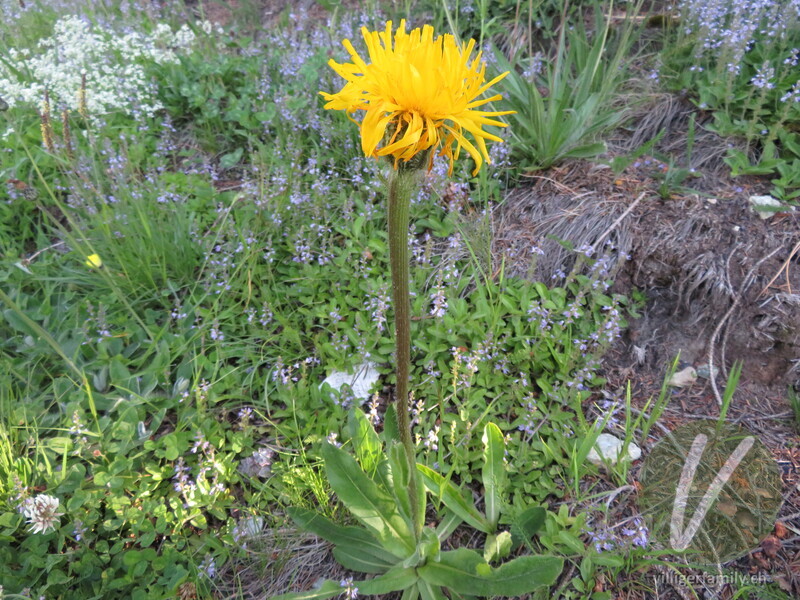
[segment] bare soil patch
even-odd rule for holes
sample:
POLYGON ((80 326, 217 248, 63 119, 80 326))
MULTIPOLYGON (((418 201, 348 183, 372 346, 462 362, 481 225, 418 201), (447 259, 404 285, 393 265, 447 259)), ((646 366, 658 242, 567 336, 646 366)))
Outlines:
MULTIPOLYGON (((645 297, 644 307, 603 361, 608 394, 622 395, 630 383, 634 404, 641 409, 647 399, 658 395, 671 361, 680 354, 680 365, 719 371, 715 381, 701 377, 690 388, 674 389, 660 425, 668 431, 692 419, 716 419, 728 372, 737 360, 743 363, 742 376, 727 417, 752 431, 767 445, 784 472, 784 503, 774 537, 734 565, 742 574, 767 574, 787 592, 799 594, 800 552, 796 532, 800 525, 800 474, 800 443, 787 399, 788 386, 800 387, 800 211, 779 213, 765 220, 750 210, 749 196, 768 193, 769 183, 758 178, 729 178, 722 162, 726 144, 712 133, 700 129, 691 166, 698 170, 699 177, 685 182, 693 191, 682 190, 665 199, 658 194, 657 163, 645 156, 618 175, 605 166, 579 161, 529 176, 530 183, 512 190, 495 218, 494 256, 512 261, 511 273, 550 284, 557 283, 573 268, 576 254, 564 248, 557 240, 566 240, 576 248, 589 245, 609 255, 615 280, 613 291, 630 297, 636 291, 645 297), (546 252, 532 265, 520 245, 535 244, 546 252)), ((663 97, 643 115, 634 133, 616 141, 617 153, 637 146, 665 128, 658 150, 679 157, 685 150, 687 106, 680 98, 663 97)), ((730 588, 706 589, 715 598, 725 598, 730 588)), ((635 493, 618 510, 635 512, 635 493)), ((655 439, 643 443, 645 455, 655 439)), ((673 589, 676 599, 684 594, 673 589)))

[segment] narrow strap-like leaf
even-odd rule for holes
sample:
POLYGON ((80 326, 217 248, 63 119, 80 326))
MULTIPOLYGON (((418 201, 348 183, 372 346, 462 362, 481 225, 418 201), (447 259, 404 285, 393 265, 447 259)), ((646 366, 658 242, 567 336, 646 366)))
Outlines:
POLYGON ((412 532, 398 510, 394 498, 375 484, 360 468, 354 459, 343 450, 326 442, 321 449, 330 485, 341 501, 356 518, 375 535, 384 548, 399 558, 406 558, 414 552, 416 543, 412 532))
POLYGON ((486 518, 494 531, 499 521, 502 496, 505 487, 506 473, 504 462, 505 444, 502 432, 495 423, 486 423, 482 439, 484 447, 484 464, 482 470, 482 475, 485 492, 486 518))
POLYGON ((480 513, 471 501, 466 499, 452 483, 425 465, 418 464, 417 466, 424 483, 429 490, 440 498, 445 505, 466 523, 484 533, 491 533, 492 529, 485 517, 480 513))
POLYGON ((463 521, 456 513, 448 509, 436 529, 437 536, 438 536, 441 542, 448 538, 463 521))
POLYGON ((447 600, 440 587, 432 585, 421 579, 417 584, 420 592, 421 600, 447 600))
POLYGON ((542 586, 553 585, 563 568, 563 559, 549 556, 522 556, 494 569, 475 551, 463 548, 453 551, 440 553, 439 562, 430 562, 416 570, 426 582, 451 589, 458 593, 483 596, 516 596, 528 593, 542 586))
POLYGON ((382 446, 379 438, 372 425, 362 411, 354 407, 349 413, 348 418, 348 427, 355 453, 362 467, 366 473, 372 475, 375 471, 382 455, 382 446))
MULTIPOLYGON (((340 565, 352 571, 364 573, 377 574, 384 573, 390 569, 395 563, 378 558, 365 548, 350 544, 345 543, 336 545, 333 550, 334 557, 340 565)), ((394 561, 399 560, 393 557, 394 561)))
MULTIPOLYGON (((375 578, 364 581, 351 583, 353 588, 358 588, 358 595, 380 595, 405 590, 415 585, 419 578, 413 569, 394 568, 388 572, 375 578)), ((345 591, 338 581, 326 580, 317 588, 304 592, 295 592, 274 596, 269 600, 322 600, 339 596, 345 591)))
POLYGON ((301 592, 282 594, 278 596, 274 596, 269 600, 322 600, 342 595, 343 589, 337 581, 327 580, 319 587, 305 592, 301 592))
POLYGON ((420 579, 414 568, 407 568, 395 567, 384 574, 359 584, 359 593, 366 595, 382 595, 405 590, 413 586, 420 579))
POLYGON ((386 566, 386 570, 398 562, 398 558, 386 550, 367 530, 357 527, 338 525, 315 511, 299 507, 291 507, 286 510, 288 514, 300 528, 310 532, 327 541, 338 546, 346 546, 359 548, 374 557, 376 561, 382 561, 386 566))

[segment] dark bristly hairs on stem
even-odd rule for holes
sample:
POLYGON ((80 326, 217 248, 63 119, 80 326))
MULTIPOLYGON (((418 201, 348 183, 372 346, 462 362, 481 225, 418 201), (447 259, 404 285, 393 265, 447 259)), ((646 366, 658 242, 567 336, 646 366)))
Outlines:
MULTIPOLYGON (((392 301, 395 313, 396 353, 396 395, 398 428, 411 475, 409 489, 411 499, 416 497, 418 482, 416 463, 416 455, 412 438, 409 417, 410 335, 409 252, 408 248, 409 210, 411 196, 418 186, 421 170, 420 165, 425 165, 428 160, 428 153, 419 160, 415 157, 411 162, 398 161, 397 165, 390 170, 388 181, 388 228, 392 291, 392 301)), ((412 518, 415 536, 420 537, 422 519, 416 514, 417 506, 415 502, 411 502, 412 518)))

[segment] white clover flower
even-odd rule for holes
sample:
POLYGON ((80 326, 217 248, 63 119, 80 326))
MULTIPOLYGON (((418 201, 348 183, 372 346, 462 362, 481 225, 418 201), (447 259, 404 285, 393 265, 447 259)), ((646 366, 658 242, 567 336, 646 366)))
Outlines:
POLYGON ((57 512, 59 505, 59 500, 55 497, 44 494, 40 494, 33 498, 28 498, 21 507, 21 510, 31 526, 32 533, 46 533, 50 528, 55 529, 64 513, 57 512))
POLYGON ((257 540, 264 528, 265 521, 263 517, 257 516, 249 516, 239 520, 233 529, 232 534, 235 543, 242 548, 247 548, 248 541, 257 540))

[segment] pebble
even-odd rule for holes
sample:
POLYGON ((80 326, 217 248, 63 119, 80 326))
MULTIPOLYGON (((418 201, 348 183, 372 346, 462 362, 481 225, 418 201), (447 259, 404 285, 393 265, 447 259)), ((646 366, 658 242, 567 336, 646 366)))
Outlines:
POLYGON ((668 380, 667 385, 675 387, 687 387, 692 385, 697 380, 698 374, 696 370, 693 367, 689 366, 673 374, 671 378, 668 380))
POLYGON ((369 399, 372 386, 378 381, 380 375, 372 362, 363 363, 352 373, 337 371, 330 374, 323 382, 331 386, 335 390, 339 392, 344 385, 349 385, 356 399, 362 400, 369 399))
MULTIPOLYGON (((603 433, 598 436, 595 446, 590 451, 587 457, 588 461, 598 466, 608 462, 613 465, 618 462, 624 442, 615 436, 607 433, 603 433)), ((633 461, 641 458, 641 450, 635 443, 629 442, 627 450, 627 459, 633 461)))
MULTIPOLYGON (((705 379, 709 379, 709 369, 707 363, 697 367, 696 371, 698 376, 705 379)), ((715 367, 713 369, 713 377, 716 378, 719 372, 719 368, 715 367)))
POLYGON ((758 195, 754 196, 750 196, 749 200, 751 207, 751 211, 755 212, 762 220, 767 220, 774 216, 776 212, 787 211, 794 211, 794 207, 785 205, 778 200, 768 195, 758 195), (779 210, 771 210, 774 208, 779 210))

